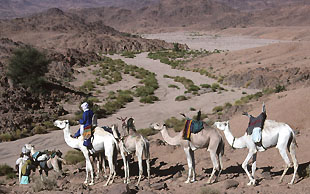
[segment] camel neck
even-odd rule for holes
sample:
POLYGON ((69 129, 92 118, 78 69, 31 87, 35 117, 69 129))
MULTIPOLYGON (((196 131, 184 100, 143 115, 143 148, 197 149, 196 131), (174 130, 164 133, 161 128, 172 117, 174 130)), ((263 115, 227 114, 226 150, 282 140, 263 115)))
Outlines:
POLYGON ((76 149, 79 149, 79 140, 77 138, 73 138, 70 136, 70 132, 69 131, 70 127, 68 123, 64 129, 63 128, 64 133, 64 137, 65 141, 67 144, 69 146, 76 149))
POLYGON ((170 136, 167 130, 166 126, 163 126, 163 129, 160 131, 164 140, 170 145, 180 145, 180 140, 181 138, 179 134, 173 137, 170 136))
POLYGON ((245 148, 246 146, 243 140, 243 137, 235 138, 232 134, 229 128, 226 128, 224 131, 224 133, 225 137, 230 145, 231 146, 234 148, 245 148))

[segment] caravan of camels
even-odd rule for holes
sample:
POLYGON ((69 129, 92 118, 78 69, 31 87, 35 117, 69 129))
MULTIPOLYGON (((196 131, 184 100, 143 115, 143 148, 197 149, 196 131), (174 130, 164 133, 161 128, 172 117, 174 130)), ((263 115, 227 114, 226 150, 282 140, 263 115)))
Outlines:
MULTIPOLYGON (((279 182, 282 182, 283 178, 291 166, 290 160, 287 154, 288 151, 293 163, 293 176, 289 184, 293 184, 294 182, 298 167, 295 150, 297 145, 295 135, 293 130, 289 125, 275 121, 262 119, 262 121, 258 120, 260 117, 247 116, 250 117, 249 127, 244 135, 236 138, 231 134, 229 121, 215 122, 212 126, 208 126, 205 122, 199 120, 187 119, 184 129, 173 137, 169 135, 166 124, 153 123, 149 127, 160 132, 164 141, 170 145, 180 145, 184 150, 186 156, 188 167, 188 175, 185 183, 191 183, 196 181, 194 151, 198 149, 205 149, 209 152, 213 168, 210 176, 207 182, 208 184, 216 182, 223 169, 222 159, 224 152, 225 139, 233 149, 248 148, 248 153, 242 165, 242 167, 249 179, 248 185, 257 185, 254 176, 256 169, 256 164, 257 152, 261 152, 273 147, 277 148, 286 165, 279 182), (194 130, 197 122, 201 124, 198 132, 192 131, 185 139, 187 129, 194 130), (248 170, 248 163, 252 158, 252 174, 248 170), (259 141, 254 141, 255 130, 258 130, 259 141), (255 125, 250 134, 248 131, 251 125, 255 125), (225 134, 222 136, 221 130, 225 134)), ((94 185, 94 171, 91 156, 97 163, 97 177, 100 173, 102 165, 105 173, 105 159, 107 159, 109 168, 109 174, 105 186, 112 184, 116 175, 116 158, 119 153, 122 157, 124 168, 124 183, 130 183, 129 170, 129 162, 132 154, 137 155, 139 171, 136 186, 140 183, 143 172, 143 154, 146 160, 147 176, 148 184, 150 184, 150 145, 149 140, 137 132, 134 123, 134 118, 116 118, 122 122, 120 129, 116 123, 109 127, 94 127, 91 138, 92 145, 91 149, 84 144, 85 139, 83 135, 75 138, 70 134, 70 126, 68 120, 55 120, 54 125, 63 130, 64 139, 68 146, 82 152, 86 162, 86 178, 83 184, 94 185)), ((48 170, 54 169, 57 172, 62 172, 59 163, 65 164, 65 160, 61 159, 61 154, 57 153, 52 157, 43 152, 37 158, 38 152, 34 150, 34 145, 26 144, 23 148, 23 153, 29 156, 36 157, 37 162, 41 157, 41 161, 36 164, 40 169, 41 178, 43 182, 42 170, 48 175, 48 170), (48 162, 42 166, 42 161, 48 162)), ((19 180, 22 181, 21 172, 26 160, 20 157, 17 162, 19 168, 19 180)), ((265 106, 263 103, 263 113, 265 113, 265 106)))

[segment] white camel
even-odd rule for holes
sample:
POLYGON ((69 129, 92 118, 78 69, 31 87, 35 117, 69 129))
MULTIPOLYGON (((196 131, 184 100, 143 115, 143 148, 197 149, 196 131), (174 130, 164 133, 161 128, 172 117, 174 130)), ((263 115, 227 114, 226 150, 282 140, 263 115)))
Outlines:
MULTIPOLYGON (((92 143, 94 150, 96 151, 95 154, 98 153, 102 152, 104 150, 105 155, 107 158, 109 165, 110 172, 107 181, 104 186, 106 186, 113 183, 116 174, 115 170, 114 161, 114 157, 116 156, 117 152, 115 152, 115 149, 118 149, 117 144, 117 142, 113 136, 113 135, 99 127, 96 127, 94 131, 92 143)), ((88 173, 90 172, 91 179, 89 185, 94 185, 93 170, 92 164, 90 160, 90 154, 88 150, 83 144, 83 136, 79 136, 78 138, 72 138, 70 135, 70 128, 69 121, 67 120, 59 121, 61 120, 56 120, 53 124, 61 129, 63 129, 65 142, 67 143, 67 145, 75 149, 81 150, 85 158, 86 162, 86 178, 84 182, 84 184, 88 184, 88 173)))
MULTIPOLYGON (((129 158, 131 154, 135 153, 136 157, 137 156, 139 168, 139 176, 136 185, 137 186, 139 185, 143 172, 142 159, 143 155, 145 156, 146 160, 148 179, 148 183, 150 183, 150 162, 149 141, 143 136, 137 132, 136 131, 136 130, 131 128, 127 128, 128 125, 125 122, 127 118, 123 119, 124 118, 117 118, 122 121, 122 130, 123 131, 119 132, 118 129, 114 124, 112 130, 117 130, 120 135, 120 141, 119 146, 123 153, 127 154, 126 164, 124 161, 125 177, 125 183, 130 183, 129 172, 129 158)), ((133 118, 129 118, 127 122, 132 122, 130 127, 134 127, 133 124, 133 118)))
POLYGON ((204 129, 199 132, 195 134, 191 134, 191 141, 183 139, 183 133, 181 132, 176 135, 177 136, 171 137, 167 131, 167 127, 165 124, 161 125, 157 123, 152 123, 151 127, 156 130, 160 130, 163 138, 169 145, 181 145, 185 152, 187 160, 189 170, 187 179, 185 183, 195 182, 196 180, 195 165, 194 152, 196 149, 200 149, 207 148, 207 151, 209 151, 211 159, 213 165, 213 169, 210 177, 206 183, 210 184, 214 175, 217 170, 219 171, 218 175, 213 182, 215 182, 220 175, 223 168, 222 163, 222 156, 224 153, 224 142, 222 137, 218 131, 215 128, 209 127, 204 123, 204 129))
POLYGON ((266 120, 262 132, 262 143, 263 147, 257 147, 253 141, 251 135, 247 135, 247 133, 241 137, 235 138, 232 134, 230 130, 229 121, 219 122, 215 122, 214 125, 219 129, 223 131, 228 142, 233 148, 248 148, 249 150, 248 154, 246 158, 242 164, 242 167, 246 173, 250 180, 248 185, 255 185, 255 181, 254 174, 256 169, 256 165, 257 151, 266 151, 262 148, 270 148, 276 146, 281 156, 285 162, 286 166, 281 177, 279 182, 281 183, 284 176, 291 165, 290 161, 287 154, 286 149, 288 149, 294 164, 294 173, 290 183, 288 184, 293 184, 298 167, 298 163, 296 158, 295 147, 297 146, 295 134, 289 125, 271 120, 266 120), (253 156, 252 172, 252 176, 247 169, 248 163, 253 156))

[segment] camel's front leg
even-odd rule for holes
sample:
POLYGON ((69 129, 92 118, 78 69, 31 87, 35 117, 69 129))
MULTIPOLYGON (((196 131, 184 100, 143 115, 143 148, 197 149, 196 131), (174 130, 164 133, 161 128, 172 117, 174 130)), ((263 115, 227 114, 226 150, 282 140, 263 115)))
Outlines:
POLYGON ((185 153, 187 158, 188 166, 188 176, 186 181, 184 182, 187 183, 194 182, 195 180, 195 172, 193 164, 194 164, 193 161, 193 157, 192 159, 193 153, 193 151, 189 148, 191 147, 186 147, 188 148, 184 148, 185 153), (190 180, 192 174, 193 172, 193 176, 192 180, 190 180))
POLYGON ((247 167, 249 161, 256 152, 255 150, 249 150, 249 152, 246 158, 242 164, 242 167, 246 173, 250 180, 248 184, 247 184, 248 186, 253 185, 255 185, 255 180, 251 175, 248 170, 247 167))
POLYGON ((86 160, 86 178, 84 182, 84 184, 87 184, 88 182, 88 172, 90 172, 91 180, 89 184, 89 185, 93 185, 94 184, 93 171, 92 164, 90 160, 89 155, 87 150, 84 150, 83 153, 86 160))

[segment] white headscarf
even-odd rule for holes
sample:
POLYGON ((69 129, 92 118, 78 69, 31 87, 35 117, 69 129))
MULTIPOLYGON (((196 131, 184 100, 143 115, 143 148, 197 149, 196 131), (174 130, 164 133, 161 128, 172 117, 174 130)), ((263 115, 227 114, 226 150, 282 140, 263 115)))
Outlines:
POLYGON ((81 107, 84 112, 88 110, 89 110, 88 105, 88 104, 89 103, 85 102, 81 104, 81 107))

